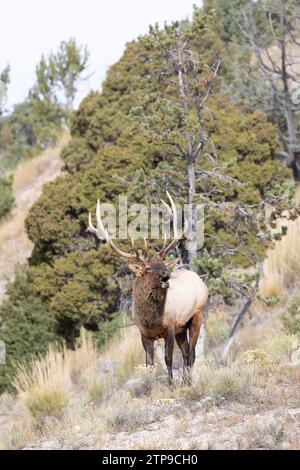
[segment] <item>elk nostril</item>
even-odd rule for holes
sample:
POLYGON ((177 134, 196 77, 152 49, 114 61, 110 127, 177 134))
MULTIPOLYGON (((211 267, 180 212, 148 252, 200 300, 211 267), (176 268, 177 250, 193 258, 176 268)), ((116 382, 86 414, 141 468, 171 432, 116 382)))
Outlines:
POLYGON ((168 280, 170 277, 170 272, 168 271, 164 271, 162 272, 163 280, 168 280))

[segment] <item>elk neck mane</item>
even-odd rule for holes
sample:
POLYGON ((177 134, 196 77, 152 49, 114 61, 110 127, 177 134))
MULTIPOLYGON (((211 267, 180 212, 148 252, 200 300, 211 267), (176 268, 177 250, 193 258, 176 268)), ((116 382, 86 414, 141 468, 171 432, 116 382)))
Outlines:
POLYGON ((151 281, 143 277, 139 278, 137 277, 134 282, 133 290, 134 308, 135 312, 138 317, 139 321, 144 327, 151 328, 158 326, 162 323, 162 321, 165 305, 167 293, 167 289, 163 289, 157 286, 151 285, 151 281))

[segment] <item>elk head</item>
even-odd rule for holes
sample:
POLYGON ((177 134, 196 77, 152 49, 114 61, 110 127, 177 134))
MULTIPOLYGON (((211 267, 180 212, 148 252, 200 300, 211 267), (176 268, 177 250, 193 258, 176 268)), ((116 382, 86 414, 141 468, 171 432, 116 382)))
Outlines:
POLYGON ((177 260, 165 260, 166 255, 172 250, 187 231, 187 221, 185 220, 183 232, 178 232, 178 218, 176 206, 170 194, 166 192, 171 204, 171 208, 163 201, 162 201, 167 208, 171 219, 173 220, 174 234, 172 241, 167 246, 166 238, 163 246, 157 254, 152 257, 148 258, 148 248, 146 240, 144 238, 145 248, 144 252, 135 248, 134 241, 132 240, 133 253, 126 252, 117 247, 105 229, 101 219, 100 208, 100 200, 97 201, 96 216, 97 224, 96 228, 92 223, 92 218, 89 212, 89 224, 87 230, 101 240, 105 240, 112 250, 125 260, 129 268, 135 275, 137 279, 142 278, 148 281, 154 287, 160 287, 164 289, 169 287, 169 283, 170 273, 169 269, 176 264, 177 260))

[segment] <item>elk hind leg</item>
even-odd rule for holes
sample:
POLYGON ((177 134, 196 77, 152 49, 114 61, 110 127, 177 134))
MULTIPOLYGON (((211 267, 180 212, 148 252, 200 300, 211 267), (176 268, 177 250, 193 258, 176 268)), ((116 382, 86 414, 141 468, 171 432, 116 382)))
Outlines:
POLYGON ((173 375, 172 366, 173 360, 174 340, 174 334, 169 332, 165 339, 165 361, 167 366, 168 372, 168 377, 169 385, 173 385, 173 375))
POLYGON ((203 314, 202 310, 198 310, 200 311, 196 312, 190 323, 189 328, 189 361, 190 367, 192 367, 195 361, 196 354, 195 353, 196 346, 198 339, 202 321, 203 319, 203 314))
POLYGON ((180 349, 182 353, 183 359, 183 383, 186 384, 191 384, 190 369, 190 368, 189 345, 187 335, 187 331, 185 328, 182 332, 178 333, 175 337, 177 344, 180 349))

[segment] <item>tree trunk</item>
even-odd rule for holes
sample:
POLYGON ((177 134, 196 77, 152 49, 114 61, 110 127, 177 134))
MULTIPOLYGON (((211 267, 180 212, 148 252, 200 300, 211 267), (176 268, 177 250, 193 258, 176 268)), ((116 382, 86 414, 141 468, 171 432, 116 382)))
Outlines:
POLYGON ((194 197, 196 194, 196 180, 195 161, 191 136, 188 127, 188 122, 190 110, 190 105, 187 90, 187 83, 186 73, 184 65, 184 60, 182 56, 181 44, 177 44, 178 62, 178 77, 179 91, 183 102, 183 106, 185 117, 186 130, 184 134, 187 147, 187 166, 188 188, 188 229, 187 240, 188 242, 187 247, 188 257, 187 262, 191 268, 193 264, 193 260, 197 257, 196 236, 196 211, 193 206, 194 202, 194 197))
POLYGON ((228 358, 229 352, 236 332, 239 325, 245 316, 249 309, 252 303, 252 299, 250 297, 246 302, 242 310, 238 316, 231 331, 227 341, 221 357, 222 361, 226 363, 228 358))
POLYGON ((188 211, 188 220, 189 226, 188 235, 187 240, 188 238, 188 262, 191 268, 193 266, 193 262, 197 257, 196 232, 196 209, 194 206, 194 198, 196 194, 196 179, 195 164, 191 157, 188 164, 188 202, 189 206, 188 211))

